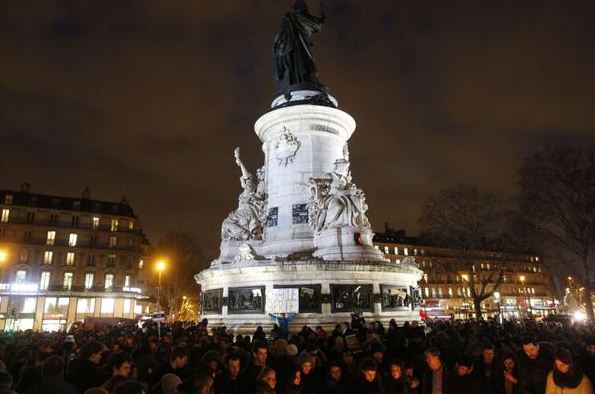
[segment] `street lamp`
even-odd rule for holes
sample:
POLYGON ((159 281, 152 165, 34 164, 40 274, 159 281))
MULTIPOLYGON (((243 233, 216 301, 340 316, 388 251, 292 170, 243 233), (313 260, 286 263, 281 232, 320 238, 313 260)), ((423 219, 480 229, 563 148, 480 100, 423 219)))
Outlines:
POLYGON ((499 323, 502 324, 502 318, 500 302, 500 296, 501 298, 500 292, 496 291, 493 294, 496 304, 497 304, 498 318, 499 323))
POLYGON ((527 296, 526 301, 527 299, 527 309, 528 313, 532 314, 532 311, 530 299, 530 294, 528 291, 527 287, 525 287, 525 279, 526 279, 524 275, 520 275, 519 278, 522 284, 523 289, 524 292, 527 296))
POLYGON ((162 273, 166 268, 166 263, 164 260, 160 260, 156 262, 155 268, 158 272, 158 281, 157 296, 158 312, 160 312, 161 306, 160 300, 161 284, 162 273))

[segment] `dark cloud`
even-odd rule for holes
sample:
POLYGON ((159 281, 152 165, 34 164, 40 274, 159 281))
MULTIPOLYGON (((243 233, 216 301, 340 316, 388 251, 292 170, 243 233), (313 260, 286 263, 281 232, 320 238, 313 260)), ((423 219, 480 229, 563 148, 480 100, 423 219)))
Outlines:
MULTIPOLYGON (((17 187, 23 180, 31 183, 35 191, 76 196, 88 184, 95 198, 118 200, 124 193, 144 221, 145 228, 153 240, 166 230, 183 229, 196 235, 212 255, 216 253, 220 222, 235 205, 239 190, 238 175, 231 152, 239 145, 252 169, 263 162, 260 142, 253 132, 253 122, 267 110, 274 93, 271 45, 280 17, 292 2, 258 0, 213 2, 199 1, 115 0, 93 1, 54 0, 23 5, 16 1, 0 4, 0 167, 3 188, 17 187)), ((372 224, 381 229, 384 221, 415 231, 420 207, 428 195, 456 183, 473 183, 510 192, 515 190, 515 176, 521 157, 541 142, 559 137, 580 139, 595 135, 595 52, 591 50, 595 27, 591 22, 593 3, 577 1, 393 1, 327 0, 324 5, 329 21, 314 43, 320 78, 359 124, 350 145, 354 178, 368 195, 372 224)), ((319 6, 310 1, 313 13, 319 6)))

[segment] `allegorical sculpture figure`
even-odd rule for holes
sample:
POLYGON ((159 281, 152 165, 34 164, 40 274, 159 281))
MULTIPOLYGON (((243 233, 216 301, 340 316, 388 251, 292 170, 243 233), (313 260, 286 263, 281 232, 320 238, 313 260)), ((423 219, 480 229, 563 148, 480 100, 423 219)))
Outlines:
POLYGON ((350 227, 360 229, 370 229, 370 224, 365 214, 368 208, 363 191, 353 183, 349 169, 349 162, 342 158, 335 161, 334 171, 323 178, 311 178, 311 196, 308 204, 309 214, 309 222, 312 229, 317 232, 334 227, 350 227))
POLYGON ((240 168, 242 173, 240 180, 243 190, 238 199, 238 208, 230 213, 227 218, 223 221, 221 235, 223 240, 241 241, 262 239, 264 214, 266 202, 266 197, 262 183, 264 180, 264 169, 260 168, 258 172, 259 178, 259 182, 258 186, 255 185, 253 177, 248 171, 240 158, 240 150, 236 147, 234 154, 237 164, 240 168))
POLYGON ((273 49, 275 60, 276 77, 278 93, 287 94, 292 90, 301 89, 312 89, 319 90, 324 87, 319 81, 312 53, 312 35, 320 31, 325 19, 324 15, 318 17, 311 15, 304 0, 296 0, 295 4, 284 16, 274 41, 273 49))

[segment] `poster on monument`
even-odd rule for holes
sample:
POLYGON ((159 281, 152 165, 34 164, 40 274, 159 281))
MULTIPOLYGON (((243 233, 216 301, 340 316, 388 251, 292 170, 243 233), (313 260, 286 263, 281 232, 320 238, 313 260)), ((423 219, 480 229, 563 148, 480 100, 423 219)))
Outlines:
POLYGON ((299 293, 297 288, 279 288, 275 289, 267 290, 266 295, 266 312, 275 314, 282 313, 299 313, 299 293))

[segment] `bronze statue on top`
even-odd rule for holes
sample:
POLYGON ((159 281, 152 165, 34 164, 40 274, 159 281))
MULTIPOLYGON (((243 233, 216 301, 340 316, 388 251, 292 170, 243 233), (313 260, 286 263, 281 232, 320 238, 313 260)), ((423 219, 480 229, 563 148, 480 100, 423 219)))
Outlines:
POLYGON ((290 91, 301 90, 317 90, 325 93, 326 89, 319 81, 312 53, 312 35, 320 31, 325 20, 324 14, 319 17, 311 15, 304 0, 296 0, 295 4, 284 16, 274 41, 273 49, 275 60, 277 88, 279 94, 290 95, 290 91))

